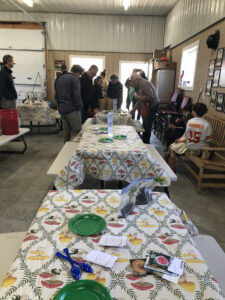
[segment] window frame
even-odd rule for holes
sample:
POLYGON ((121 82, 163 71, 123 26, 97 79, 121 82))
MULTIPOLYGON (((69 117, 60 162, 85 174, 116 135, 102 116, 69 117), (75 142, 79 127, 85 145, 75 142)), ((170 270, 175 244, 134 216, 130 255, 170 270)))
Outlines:
POLYGON ((179 77, 178 86, 180 88, 183 90, 192 91, 194 91, 195 81, 197 67, 198 61, 199 50, 200 40, 196 41, 182 48, 181 58, 180 67, 179 77), (197 50, 196 61, 194 69, 193 84, 193 85, 189 87, 187 86, 180 85, 180 75, 182 70, 181 69, 182 65, 182 61, 183 53, 187 50, 192 48, 194 47, 197 46, 197 50))

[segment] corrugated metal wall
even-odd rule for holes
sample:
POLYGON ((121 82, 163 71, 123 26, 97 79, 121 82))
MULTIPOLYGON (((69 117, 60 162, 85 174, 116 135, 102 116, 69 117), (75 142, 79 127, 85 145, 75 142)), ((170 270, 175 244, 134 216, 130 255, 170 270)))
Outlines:
POLYGON ((165 35, 164 46, 171 45, 173 47, 189 38, 204 29, 218 21, 225 18, 225 0, 180 0, 168 15, 166 19, 165 35))
MULTIPOLYGON (((53 50, 93 51, 141 53, 150 53, 155 49, 159 49, 163 47, 165 21, 165 17, 124 16, 87 15, 65 14, 60 14, 32 13, 32 15, 36 20, 47 22, 48 40, 48 49, 53 50)), ((0 12, 0 20, 33 21, 30 17, 22 13, 8 12, 0 12)))

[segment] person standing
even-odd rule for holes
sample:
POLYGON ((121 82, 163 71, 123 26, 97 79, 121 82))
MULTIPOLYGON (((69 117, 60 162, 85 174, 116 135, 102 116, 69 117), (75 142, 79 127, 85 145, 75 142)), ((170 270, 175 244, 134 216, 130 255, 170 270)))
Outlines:
POLYGON ((92 98, 94 102, 96 107, 99 108, 99 100, 103 99, 103 91, 102 84, 103 80, 101 76, 97 76, 95 80, 94 81, 94 85, 92 87, 92 98))
POLYGON ((152 126, 155 115, 158 112, 159 108, 159 101, 155 88, 152 83, 147 80, 144 79, 136 73, 131 75, 131 85, 135 88, 135 92, 133 97, 137 100, 137 102, 131 111, 131 113, 134 113, 138 107, 148 107, 149 111, 147 116, 143 117, 143 115, 142 114, 143 122, 143 126, 145 130, 143 134, 143 142, 148 144, 150 143, 151 133, 152 126))
POLYGON ((98 71, 98 67, 96 65, 92 65, 87 72, 84 72, 80 79, 81 87, 81 95, 83 107, 82 118, 82 123, 84 123, 88 117, 88 115, 92 112, 94 115, 97 111, 97 108, 92 98, 92 89, 93 83, 92 81, 93 79, 96 75, 98 71))
POLYGON ((3 66, 4 64, 2 71, 0 71, 0 108, 3 109, 15 109, 16 107, 17 93, 14 84, 12 74, 12 69, 14 65, 14 61, 12 56, 10 55, 5 55, 3 58, 3 66))
POLYGON ((54 88, 56 88, 56 84, 59 77, 64 74, 68 72, 68 68, 66 64, 62 64, 61 67, 61 74, 59 75, 58 76, 55 81, 54 88))
POLYGON ((70 140, 76 136, 82 128, 81 115, 80 108, 81 110, 81 97, 79 76, 83 73, 83 68, 79 65, 74 65, 71 69, 71 73, 66 72, 59 77, 56 83, 56 87, 55 98, 58 105, 58 109, 62 119, 64 134, 64 143, 70 140))
POLYGON ((102 85, 103 95, 105 98, 106 94, 108 88, 108 84, 109 84, 107 79, 106 76, 106 69, 103 69, 105 70, 101 72, 100 75, 102 78, 102 85))
POLYGON ((118 76, 115 74, 113 74, 110 76, 110 80, 107 92, 107 96, 112 99, 117 99, 117 109, 121 109, 123 97, 123 86, 119 80, 118 76))

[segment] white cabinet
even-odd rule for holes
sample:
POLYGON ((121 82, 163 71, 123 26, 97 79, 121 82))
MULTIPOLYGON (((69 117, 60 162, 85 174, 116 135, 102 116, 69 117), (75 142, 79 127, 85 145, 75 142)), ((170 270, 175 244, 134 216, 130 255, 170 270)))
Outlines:
POLYGON ((174 90, 175 74, 175 70, 169 69, 164 69, 156 71, 156 80, 155 85, 157 93, 158 96, 161 103, 169 102, 169 100, 174 90))

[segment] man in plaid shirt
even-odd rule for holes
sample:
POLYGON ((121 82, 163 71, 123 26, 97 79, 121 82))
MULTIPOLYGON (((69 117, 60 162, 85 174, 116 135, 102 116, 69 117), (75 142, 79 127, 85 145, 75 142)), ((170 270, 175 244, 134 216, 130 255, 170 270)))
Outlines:
POLYGON ((83 72, 83 68, 79 65, 74 65, 71 69, 71 73, 65 72, 60 76, 56 82, 55 89, 55 98, 58 105, 58 109, 63 123, 64 137, 64 143, 70 140, 76 136, 82 128, 81 115, 81 100, 80 83, 79 78, 83 72))

